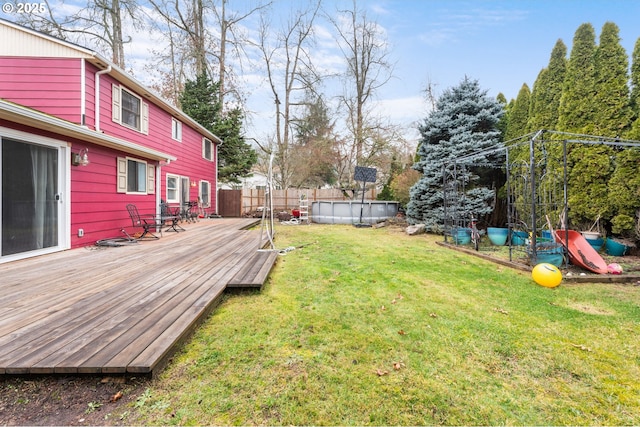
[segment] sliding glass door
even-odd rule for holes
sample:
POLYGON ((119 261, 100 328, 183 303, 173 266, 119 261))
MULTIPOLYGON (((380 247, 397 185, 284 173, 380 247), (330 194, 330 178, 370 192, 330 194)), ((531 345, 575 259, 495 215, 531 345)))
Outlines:
POLYGON ((62 214, 61 194, 62 178, 60 147, 25 142, 15 139, 1 137, 1 170, 2 188, 1 207, 1 231, 0 256, 4 257, 29 252, 56 248, 60 245, 62 214))

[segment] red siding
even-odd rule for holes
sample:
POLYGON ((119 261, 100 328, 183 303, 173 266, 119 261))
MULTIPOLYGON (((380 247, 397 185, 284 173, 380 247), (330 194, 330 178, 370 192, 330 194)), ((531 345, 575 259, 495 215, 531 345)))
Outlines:
MULTIPOLYGON (((139 132, 112 121, 112 84, 118 84, 112 77, 102 76, 100 81, 101 105, 100 127, 105 133, 135 142, 176 156, 177 160, 162 168, 162 177, 161 198, 166 199, 166 173, 184 176, 198 183, 202 180, 210 182, 211 200, 211 211, 216 211, 214 194, 216 187, 216 163, 202 158, 202 136, 199 132, 183 123, 182 130, 182 142, 177 141, 171 138, 172 122, 172 116, 161 108, 151 103, 140 94, 136 93, 145 102, 149 105, 149 131, 148 135, 139 132)), ((190 187, 190 200, 196 200, 198 196, 199 186, 190 187)))
POLYGON ((85 63, 85 86, 86 90, 85 103, 85 125, 91 128, 95 128, 95 73, 99 70, 94 66, 88 63, 85 63))
POLYGON ((32 58, 0 57, 0 98, 8 100, 61 118, 76 123, 80 123, 81 59, 53 58, 32 58))
POLYGON ((125 236, 120 230, 124 228, 130 234, 141 230, 133 228, 125 206, 129 203, 136 204, 141 213, 155 214, 156 210, 155 203, 156 198, 155 194, 145 195, 135 195, 116 193, 116 185, 117 157, 125 156, 125 153, 84 143, 76 143, 73 148, 73 153, 85 147, 89 149, 90 164, 86 166, 71 166, 71 233, 72 247, 94 244, 98 240, 108 238, 125 236), (79 238, 76 231, 82 227, 85 237, 79 238))
MULTIPOLYGON (((106 134, 176 156, 177 160, 162 168, 161 194, 137 195, 117 193, 116 188, 117 157, 127 157, 126 153, 49 133, 18 126, 14 128, 70 142, 74 153, 85 147, 89 149, 90 164, 85 167, 71 165, 71 247, 93 245, 97 240, 122 236, 122 228, 131 233, 138 231, 132 227, 126 208, 127 203, 135 203, 141 213, 156 213, 156 199, 166 199, 166 173, 187 177, 196 184, 203 180, 210 182, 211 212, 215 211, 216 172, 215 163, 202 158, 202 135, 195 129, 188 126, 183 122, 181 143, 171 138, 172 116, 140 93, 127 88, 142 98, 149 106, 149 135, 133 130, 112 121, 112 84, 119 84, 109 74, 103 74, 100 78, 100 130, 106 134), (77 237, 79 228, 84 229, 84 238, 77 237)), ((44 112, 75 123, 81 124, 81 59, 18 58, 0 57, 0 97, 44 112)), ((95 74, 99 69, 85 62, 85 124, 91 129, 95 127, 95 74)), ((197 200, 199 186, 190 187, 190 200, 197 200)), ((150 159, 138 158, 145 161, 150 159)))

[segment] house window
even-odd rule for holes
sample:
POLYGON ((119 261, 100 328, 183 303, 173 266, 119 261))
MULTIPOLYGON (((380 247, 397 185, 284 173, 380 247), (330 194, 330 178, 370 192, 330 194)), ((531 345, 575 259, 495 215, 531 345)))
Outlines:
POLYGON ((148 104, 144 103, 141 98, 124 88, 118 85, 112 85, 112 120, 122 125, 143 133, 148 134, 148 123, 149 119, 148 104))
POLYGON ((146 184, 147 174, 146 163, 134 160, 129 159, 127 162, 127 192, 133 192, 146 193, 146 184))
POLYGON ((117 192, 121 193, 150 194, 155 194, 155 166, 140 160, 128 158, 117 158, 117 192))
POLYGON ((203 207, 210 207, 211 205, 210 194, 210 183, 207 181, 200 181, 200 197, 201 203, 203 207))
POLYGON ((172 118, 172 137, 173 139, 178 141, 182 141, 182 123, 174 118, 172 118))
POLYGON ((179 188, 180 176, 167 174, 166 181, 167 179, 166 186, 166 197, 167 203, 180 203, 180 193, 179 188))
POLYGON ((122 124, 127 125, 137 130, 140 130, 141 104, 141 99, 123 89, 122 92, 122 124))
POLYGON ((203 138, 203 150, 202 148, 203 154, 203 158, 208 159, 206 160, 212 161, 213 159, 213 145, 212 141, 206 138, 203 138))

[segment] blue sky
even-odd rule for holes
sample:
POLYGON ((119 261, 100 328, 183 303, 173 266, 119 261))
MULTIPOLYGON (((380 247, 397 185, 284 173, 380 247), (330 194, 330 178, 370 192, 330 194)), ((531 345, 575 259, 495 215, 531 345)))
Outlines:
MULTIPOLYGON (((466 76, 478 80, 481 86, 491 97, 502 93, 509 99, 515 98, 525 82, 531 89, 540 70, 547 66, 553 47, 558 39, 562 39, 570 53, 575 32, 582 23, 592 23, 598 38, 604 22, 615 22, 620 29, 621 42, 630 57, 635 43, 640 36, 640 1, 604 0, 537 0, 533 1, 477 0, 358 0, 358 7, 365 9, 369 20, 374 20, 385 29, 391 52, 390 60, 395 63, 394 77, 378 94, 379 110, 393 122, 404 126, 406 136, 414 141, 417 137, 416 124, 428 115, 429 108, 424 98, 424 90, 429 82, 437 95, 447 88, 457 85, 466 76)), ((264 93, 256 89, 249 98, 249 105, 257 113, 253 122, 255 128, 247 131, 259 136, 267 132, 269 121, 264 128, 260 125, 260 118, 269 116, 268 111, 261 112, 261 105, 271 108, 272 102, 261 97, 264 93)), ((325 9, 332 10, 331 2, 347 9, 351 4, 350 0, 325 1, 325 9)), ((284 10, 289 0, 275 0, 284 10)))
POLYGON ((640 37, 640 1, 602 0, 598 1, 590 0, 480 1, 410 0, 360 1, 370 9, 378 13, 379 21, 387 30, 398 61, 396 71, 399 81, 395 90, 408 94, 420 89, 420 84, 424 85, 427 78, 440 89, 456 85, 465 75, 479 80, 481 86, 494 96, 501 92, 509 99, 515 98, 523 83, 532 86, 539 71, 547 65, 553 47, 558 39, 562 39, 570 51, 575 30, 583 23, 592 23, 598 37, 604 22, 611 21, 618 25, 623 46, 630 56, 636 40, 640 37))
POLYGON ((621 42, 630 57, 635 43, 640 36, 640 1, 602 0, 558 0, 512 1, 490 0, 483 1, 433 0, 360 0, 359 4, 376 13, 378 22, 387 29, 396 62, 395 78, 383 92, 382 99, 406 99, 405 105, 412 107, 404 121, 409 122, 414 118, 425 117, 426 113, 420 114, 419 106, 413 97, 420 96, 429 81, 438 94, 445 89, 456 85, 466 76, 478 80, 481 87, 494 97, 501 92, 509 99, 515 98, 524 83, 532 87, 540 70, 548 65, 551 52, 557 40, 562 39, 570 52, 575 31, 582 23, 592 23, 598 38, 604 22, 615 22, 620 29, 621 42))

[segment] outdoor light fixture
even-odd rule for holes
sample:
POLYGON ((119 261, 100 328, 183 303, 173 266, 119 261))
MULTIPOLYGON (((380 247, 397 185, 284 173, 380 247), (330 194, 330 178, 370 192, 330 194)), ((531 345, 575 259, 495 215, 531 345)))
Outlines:
POLYGON ((87 166, 90 162, 88 156, 88 150, 89 149, 85 148, 80 151, 81 152, 76 153, 72 153, 72 164, 75 166, 87 166))

